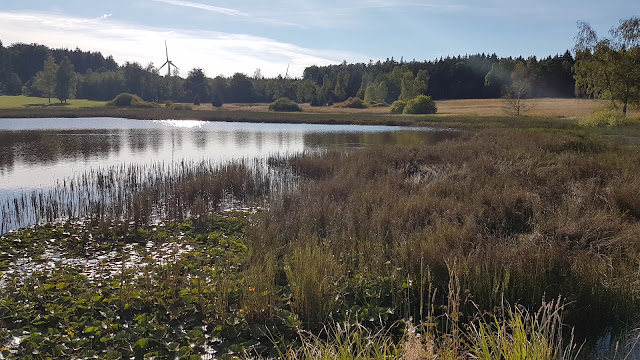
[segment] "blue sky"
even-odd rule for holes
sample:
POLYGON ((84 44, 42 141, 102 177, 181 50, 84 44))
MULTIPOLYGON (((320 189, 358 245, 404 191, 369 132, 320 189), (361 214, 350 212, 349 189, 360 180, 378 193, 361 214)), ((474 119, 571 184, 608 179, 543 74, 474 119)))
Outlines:
POLYGON ((190 68, 202 67, 208 76, 225 75, 241 72, 252 75, 258 67, 265 76, 284 75, 289 65, 289 75, 300 76, 306 66, 346 62, 365 62, 391 57, 408 60, 430 60, 441 57, 480 53, 496 53, 500 56, 546 56, 561 53, 573 46, 577 19, 589 22, 602 36, 621 19, 640 14, 640 8, 635 0, 583 1, 550 1, 462 0, 458 1, 378 0, 271 0, 105 0, 101 1, 71 0, 22 0, 5 2, 0 8, 0 39, 5 46, 16 42, 39 43, 53 47, 79 48, 113 55, 120 64, 129 59, 146 65, 152 61, 157 67, 164 62, 164 41, 168 40, 170 56, 184 77, 190 68))

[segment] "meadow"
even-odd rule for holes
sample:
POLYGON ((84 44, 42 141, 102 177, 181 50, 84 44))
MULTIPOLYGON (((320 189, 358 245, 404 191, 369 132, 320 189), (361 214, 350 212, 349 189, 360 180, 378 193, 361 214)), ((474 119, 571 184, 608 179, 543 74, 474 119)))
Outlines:
POLYGON ((104 106, 107 102, 96 101, 81 99, 76 99, 68 100, 67 103, 60 103, 56 98, 52 98, 50 102, 48 98, 31 97, 23 96, 12 96, 2 95, 0 98, 0 109, 19 109, 42 108, 56 108, 61 107, 74 109, 88 107, 99 107, 104 106))

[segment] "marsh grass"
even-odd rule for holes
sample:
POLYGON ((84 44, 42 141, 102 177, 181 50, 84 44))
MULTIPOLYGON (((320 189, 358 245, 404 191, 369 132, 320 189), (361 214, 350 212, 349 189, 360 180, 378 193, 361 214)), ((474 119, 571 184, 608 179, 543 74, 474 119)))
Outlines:
POLYGON ((44 222, 69 221, 80 219, 89 219, 95 223, 127 220, 135 226, 147 225, 159 219, 181 220, 192 217, 196 218, 227 206, 234 206, 235 201, 245 204, 258 204, 270 189, 270 177, 257 171, 258 163, 248 160, 225 164, 220 164, 206 161, 191 163, 187 162, 164 164, 119 166, 103 169, 92 169, 73 178, 60 180, 53 188, 23 193, 0 204, 0 214, 2 218, 0 225, 1 233, 20 227, 44 222))
MULTIPOLYGON (((364 352, 370 356, 404 350, 397 344, 407 330, 406 323, 411 318, 425 335, 418 343, 432 358, 457 359, 472 354, 510 358, 525 354, 564 357, 567 347, 560 344, 560 313, 564 324, 575 328, 575 339, 593 344, 604 334, 616 334, 637 324, 640 312, 639 233, 640 155, 636 147, 611 142, 583 130, 538 129, 536 121, 525 129, 491 128, 462 133, 458 137, 427 146, 374 147, 355 151, 339 150, 270 159, 266 164, 238 163, 222 166, 199 162, 146 168, 119 168, 86 174, 63 185, 58 195, 23 196, 2 206, 3 211, 20 211, 20 217, 36 216, 45 221, 59 217, 85 218, 96 228, 114 229, 99 240, 120 249, 119 243, 143 243, 150 238, 163 242, 162 231, 148 229, 157 217, 190 224, 194 241, 207 249, 206 256, 184 255, 181 265, 189 267, 188 277, 179 267, 147 268, 139 278, 126 270, 115 297, 153 309, 159 297, 170 305, 177 293, 202 320, 223 322, 216 347, 236 354, 249 347, 264 356, 283 346, 265 346, 269 332, 292 343, 300 340, 300 327, 312 333, 296 357, 321 351, 330 355, 342 342, 352 349, 367 345, 346 341, 344 334, 318 333, 324 324, 360 323, 364 336, 375 340, 378 330, 389 331, 364 352), (216 228, 206 219, 210 212, 223 210, 225 201, 241 206, 261 204, 259 211, 250 215, 235 239, 223 236, 234 228, 216 228), (149 301, 129 298, 135 289, 145 290, 149 301), (543 301, 561 296, 565 305, 543 301), (484 348, 471 350, 482 342, 484 348)), ((42 253, 42 240, 67 238, 63 233, 43 235, 28 241, 15 241, 13 233, 3 237, 3 253, 42 253)))

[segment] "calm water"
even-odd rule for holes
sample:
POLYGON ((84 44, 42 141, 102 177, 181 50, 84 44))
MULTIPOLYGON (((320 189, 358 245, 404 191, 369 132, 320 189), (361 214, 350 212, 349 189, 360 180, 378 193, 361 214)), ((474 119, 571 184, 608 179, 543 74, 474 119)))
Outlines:
POLYGON ((169 120, 155 121, 106 118, 48 119, 0 119, 0 199, 6 199, 17 193, 49 187, 59 180, 72 177, 88 170, 124 164, 150 164, 160 162, 168 163, 186 160, 197 160, 208 159, 223 162, 241 158, 264 158, 276 154, 292 154, 335 147, 358 147, 374 145, 404 143, 413 144, 432 143, 452 135, 449 133, 432 129, 377 126, 231 123, 182 120, 169 120))

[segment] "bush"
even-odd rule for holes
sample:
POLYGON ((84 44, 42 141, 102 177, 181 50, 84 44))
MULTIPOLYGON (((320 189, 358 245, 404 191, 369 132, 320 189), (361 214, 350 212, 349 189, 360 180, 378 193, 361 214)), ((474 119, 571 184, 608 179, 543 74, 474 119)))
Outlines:
POLYGON ((125 107, 129 107, 150 108, 157 106, 153 103, 144 101, 143 99, 138 96, 134 94, 124 93, 120 93, 122 94, 117 95, 113 100, 107 103, 108 106, 125 107))
POLYGON ((223 106, 224 102, 222 97, 217 91, 213 93, 211 101, 211 104, 215 107, 219 108, 223 106))
POLYGON ((133 94, 132 94, 126 93, 122 93, 118 95, 112 100, 106 104, 110 106, 125 107, 132 106, 132 102, 135 98, 136 102, 144 101, 138 96, 133 94))
POLYGON ((175 103, 177 104, 172 104, 168 106, 169 109, 174 110, 191 110, 193 109, 191 105, 189 104, 175 103))
POLYGON ((438 111, 435 103, 430 96, 420 95, 408 101, 405 107, 403 113, 406 114, 434 114, 438 111))
POLYGON ((146 108, 150 108, 157 107, 154 103, 148 102, 145 101, 138 97, 137 98, 133 98, 131 101, 131 107, 146 108))
POLYGON ((339 108, 356 108, 360 109, 365 108, 367 107, 362 100, 358 97, 351 97, 349 98, 343 102, 335 104, 334 107, 339 108))
POLYGON ((608 108, 604 108, 593 111, 590 115, 583 119, 579 120, 578 125, 585 127, 600 127, 607 126, 612 127, 625 124, 630 122, 630 119, 626 118, 622 113, 613 109, 608 108))
POLYGON ((406 105, 407 105, 407 102, 402 100, 396 100, 398 101, 394 101, 391 106, 390 111, 393 114, 402 114, 406 105))
POLYGON ((272 111, 282 111, 293 112, 302 111, 302 110, 296 102, 288 98, 284 97, 278 99, 269 105, 269 110, 272 111))
POLYGON ((370 107, 383 107, 390 106, 387 103, 383 102, 372 101, 365 104, 367 105, 365 106, 370 107))
POLYGON ((200 98, 197 94, 194 98, 193 103, 193 105, 198 106, 201 104, 200 98))

